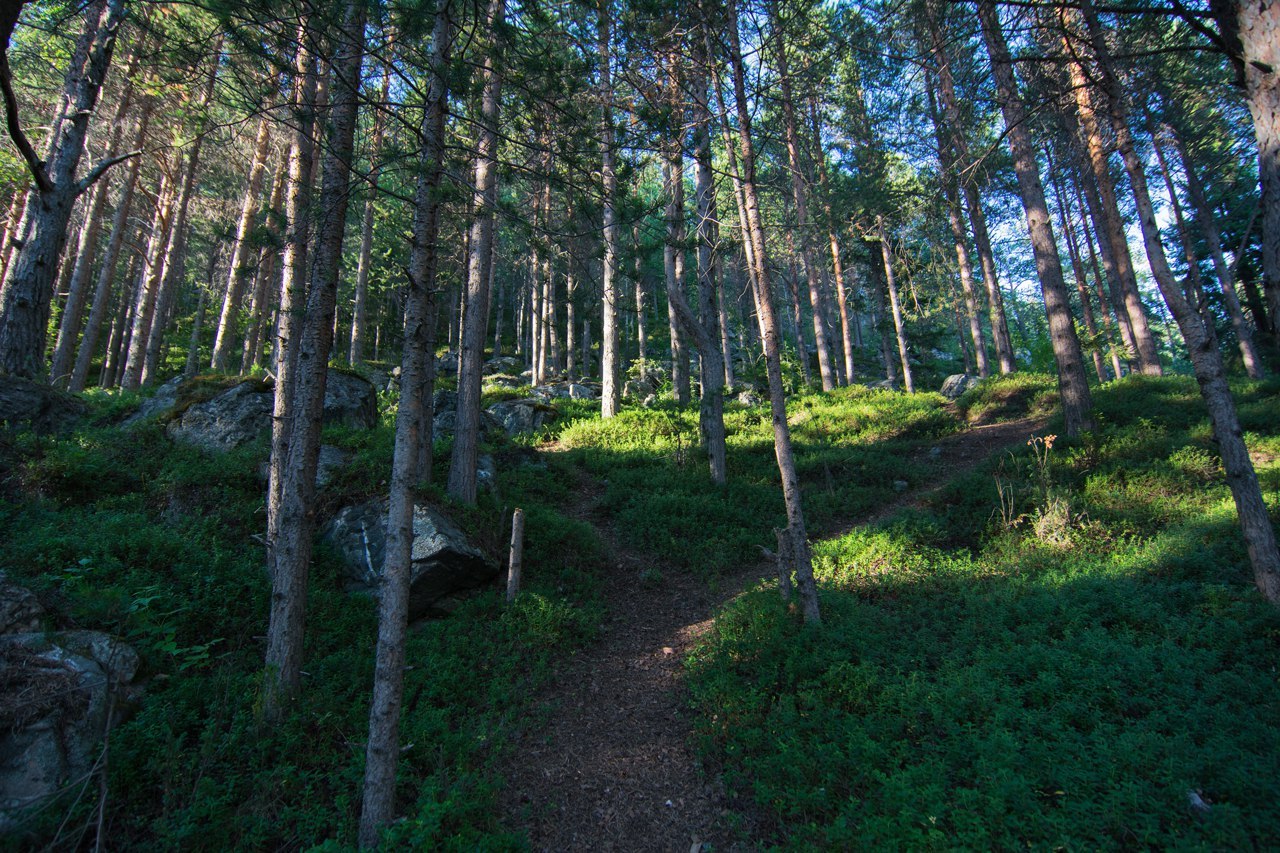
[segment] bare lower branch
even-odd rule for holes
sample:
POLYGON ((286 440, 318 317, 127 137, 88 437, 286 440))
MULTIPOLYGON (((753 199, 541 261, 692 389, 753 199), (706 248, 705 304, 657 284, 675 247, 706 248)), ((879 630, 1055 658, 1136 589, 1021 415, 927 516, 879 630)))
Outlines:
POLYGON ((77 194, 83 193, 105 174, 109 169, 118 164, 141 155, 144 152, 141 149, 105 159, 97 164, 77 183, 76 190, 77 194))
POLYGON ((7 53, 0 52, 0 91, 3 95, 6 120, 10 137, 19 151, 31 172, 37 186, 41 192, 50 192, 53 186, 41 161, 22 128, 18 110, 18 104, 12 83, 12 75, 8 62, 7 53))

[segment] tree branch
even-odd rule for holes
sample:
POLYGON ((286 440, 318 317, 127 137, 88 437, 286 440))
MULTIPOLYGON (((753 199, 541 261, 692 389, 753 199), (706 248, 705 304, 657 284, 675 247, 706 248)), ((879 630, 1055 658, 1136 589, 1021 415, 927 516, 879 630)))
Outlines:
POLYGON ((141 155, 144 152, 140 149, 128 153, 108 158, 96 164, 76 186, 76 195, 82 193, 95 183, 112 167, 122 162, 141 155))
POLYGON ((11 72, 8 62, 7 51, 0 51, 0 91, 3 95, 5 114, 9 134, 31 172, 37 186, 41 192, 48 192, 54 189, 42 162, 22 129, 16 95, 13 89, 11 72))

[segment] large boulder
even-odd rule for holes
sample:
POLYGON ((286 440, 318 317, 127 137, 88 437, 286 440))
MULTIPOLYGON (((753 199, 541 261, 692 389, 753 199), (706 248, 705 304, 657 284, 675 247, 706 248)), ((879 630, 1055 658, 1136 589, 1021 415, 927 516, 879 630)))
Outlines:
POLYGON ((978 384, 981 379, 965 374, 957 374, 946 377, 939 392, 945 397, 954 400, 978 384))
POLYGON ((488 412, 501 426, 508 436, 513 437, 520 434, 535 432, 556 415, 556 410, 535 397, 534 398, 502 402, 489 407, 488 412))
POLYGON ((518 358, 510 356, 502 356, 487 360, 483 366, 483 374, 487 376, 497 374, 509 374, 518 373, 523 367, 522 361, 518 358))
MULTIPOLYGON (((256 380, 247 380, 207 400, 193 404, 172 421, 168 428, 171 437, 213 452, 225 452, 248 443, 269 431, 274 398, 272 385, 256 380)), ((336 423, 362 429, 372 429, 378 422, 375 388, 367 380, 352 374, 330 371, 327 378, 323 420, 328 424, 336 423)))
MULTIPOLYGON (((431 508, 419 505, 414 508, 412 559, 409 606, 409 619, 417 619, 443 611, 441 602, 456 593, 481 586, 497 577, 499 568, 468 542, 463 534, 447 519, 431 508)), ((322 536, 343 558, 346 588, 350 591, 377 593, 383 569, 388 502, 384 499, 345 508, 322 529, 322 536)))
POLYGON ((168 432, 173 439, 194 445, 210 452, 226 452, 251 442, 270 429, 273 398, 270 388, 255 379, 238 384, 208 400, 193 404, 169 425, 168 432))
POLYGON ((598 393, 588 386, 571 382, 560 382, 547 385, 535 387, 532 392, 537 396, 547 399, 561 398, 580 399, 594 399, 598 397, 598 393))
POLYGON ((39 805, 73 780, 85 778, 95 767, 104 735, 121 717, 121 712, 135 697, 136 689, 129 686, 138 668, 138 656, 132 648, 104 634, 89 630, 51 633, 22 633, 0 636, 0 667, 6 674, 0 685, 0 835, 14 828, 26 808, 39 805))
MULTIPOLYGON (((456 408, 450 408, 433 415, 433 438, 439 438, 445 435, 451 435, 456 431, 457 413, 456 408)), ((503 426, 488 411, 480 411, 479 426, 482 434, 486 434, 503 431, 503 426)))
POLYGON ((12 376, 0 376, 0 424, 6 424, 12 428, 29 428, 40 434, 59 433, 67 431, 86 411, 86 406, 80 399, 52 388, 46 384, 12 376))
POLYGON ((377 400, 375 386, 369 381, 355 374, 331 370, 327 374, 323 418, 324 424, 340 424, 355 429, 372 429, 378 425, 377 400))

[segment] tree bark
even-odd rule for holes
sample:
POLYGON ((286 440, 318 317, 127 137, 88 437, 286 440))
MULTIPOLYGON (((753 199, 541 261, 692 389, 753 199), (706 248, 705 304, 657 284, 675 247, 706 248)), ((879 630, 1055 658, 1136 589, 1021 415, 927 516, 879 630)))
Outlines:
POLYGON ((806 282, 811 311, 820 375, 823 391, 832 391, 837 384, 826 332, 826 301, 821 287, 818 266, 812 244, 812 233, 809 219, 807 182, 800 156, 801 148, 786 50, 786 40, 783 29, 778 0, 771 0, 768 9, 773 32, 774 58, 777 67, 792 196, 796 209, 796 226, 800 241, 800 258, 806 282))
POLYGON ((1208 246, 1225 304, 1236 334, 1243 362, 1248 376, 1255 379, 1261 379, 1266 372, 1253 340, 1253 332, 1244 314, 1235 286, 1235 278, 1231 268, 1226 262, 1221 243, 1221 237, 1213 211, 1208 203, 1202 186, 1180 136, 1170 128, 1172 138, 1182 164, 1189 196, 1191 200, 1195 219, 1208 246))
POLYGON ((1057 366, 1066 435, 1071 436, 1093 429, 1091 396, 1084 369, 1082 352, 1071 315, 1062 274, 1062 266, 1026 121, 1026 111, 1016 87, 1011 59, 999 21, 994 0, 977 0, 982 31, 990 56, 997 89, 997 96, 1004 118, 1044 299, 1051 340, 1057 366))
POLYGON ((447 69, 453 41, 450 0, 441 0, 437 8, 429 57, 430 80, 423 125, 406 309, 405 340, 401 365, 401 400, 397 416, 384 563, 379 600, 379 629, 359 836, 362 849, 376 847, 379 831, 393 820, 407 626, 409 583, 413 537, 414 484, 421 480, 423 452, 429 460, 433 386, 435 329, 438 313, 434 289, 438 254, 439 206, 438 191, 443 170, 445 121, 448 93, 447 69))
POLYGON ((671 362, 671 379, 676 402, 682 406, 688 404, 690 399, 690 359, 674 300, 684 301, 684 244, 685 240, 683 151, 677 140, 674 146, 667 144, 663 172, 667 202, 665 212, 664 272, 668 298, 668 316, 671 362))
MULTIPOLYGON (((1048 164, 1048 172, 1058 208, 1060 223, 1064 234, 1077 291, 1081 304, 1082 315, 1088 334, 1095 345, 1090 347, 1090 352, 1100 384, 1105 383, 1108 378, 1101 351, 1096 344, 1099 340, 1099 333, 1094 313, 1091 305, 1086 275, 1074 230, 1071 221, 1070 209, 1061 187, 1061 183, 1050 157, 1048 164)), ((1119 378, 1118 371, 1115 378, 1119 378)))
POLYGON ((306 19, 299 24, 292 97, 293 126, 285 203, 288 232, 285 243, 275 346, 275 381, 267 507, 267 565, 273 588, 270 609, 262 714, 268 722, 282 718, 291 707, 300 685, 301 664, 300 643, 304 615, 305 573, 300 579, 297 546, 310 547, 309 541, 301 543, 287 525, 296 521, 284 510, 285 492, 306 487, 295 467, 289 463, 296 416, 294 394, 302 327, 302 310, 306 297, 307 248, 310 236, 317 75, 312 28, 306 19))
POLYGON ((457 417, 447 490, 449 496, 465 504, 474 504, 476 497, 476 473, 481 395, 481 378, 486 335, 497 195, 497 142, 502 78, 497 63, 501 45, 499 33, 505 14, 505 0, 489 0, 484 31, 489 43, 480 70, 482 85, 480 113, 477 118, 473 205, 474 211, 470 234, 465 310, 459 367, 457 417))
POLYGON ((28 196, 22 242, 6 273, 0 310, 0 373, 29 378, 39 377, 45 367, 45 346, 54 282, 67 237, 68 225, 77 198, 91 183, 96 171, 100 178, 102 163, 80 181, 75 177, 84 149, 85 136, 110 64, 119 28, 124 18, 124 0, 95 0, 86 9, 86 26, 78 41, 65 80, 62 102, 68 117, 54 128, 51 153, 35 172, 37 186, 28 196))
POLYGON ((878 216, 876 221, 879 246, 884 272, 884 279, 889 297, 902 373, 904 389, 907 393, 914 393, 914 385, 909 356, 909 350, 904 320, 893 268, 893 259, 882 217, 878 216))
POLYGON ((121 388, 126 391, 137 391, 140 386, 145 350, 159 289, 163 280, 170 242, 173 238, 173 206, 177 189, 175 184, 181 180, 182 164, 181 152, 175 152, 175 161, 169 174, 163 175, 142 273, 139 277, 132 314, 132 321, 120 381, 121 388))
POLYGON ((602 220, 603 254, 602 282, 601 401, 603 418, 612 418, 619 412, 621 397, 619 358, 618 301, 620 297, 617 286, 618 250, 619 238, 615 207, 617 190, 615 139, 613 111, 613 91, 611 67, 612 17, 612 0, 599 0, 597 26, 601 111, 602 202, 603 210, 602 220))
POLYGON ((348 362, 353 365, 363 364, 365 357, 365 335, 369 270, 371 262, 375 205, 378 195, 378 182, 382 165, 379 159, 384 138, 391 80, 391 70, 388 66, 383 73, 379 106, 376 111, 369 155, 370 165, 367 193, 362 220, 361 244, 358 259, 352 311, 352 321, 348 362))
POLYGON ((1151 334, 1145 308, 1141 302, 1127 240, 1109 167, 1107 154, 1091 96, 1091 89, 1085 70, 1067 33, 1072 25, 1069 17, 1064 15, 1062 22, 1064 28, 1063 43, 1072 59, 1068 64, 1072 89, 1076 100, 1079 128, 1084 137, 1085 149, 1100 202, 1095 219, 1104 265, 1109 257, 1115 270, 1136 353, 1138 370, 1147 375, 1161 375, 1162 371, 1154 339, 1151 334))
POLYGON ((791 563, 796 573, 805 623, 817 625, 822 621, 805 526, 797 473, 792 450, 782 378, 778 325, 770 290, 765 238, 757 190, 754 143, 751 130, 751 113, 746 97, 744 64, 738 25, 736 0, 727 2, 728 54, 733 82, 738 120, 738 139, 741 171, 739 175, 745 217, 741 229, 752 245, 752 283, 756 309, 759 316, 769 390, 775 453, 780 475, 788 522, 785 534, 791 546, 791 563))

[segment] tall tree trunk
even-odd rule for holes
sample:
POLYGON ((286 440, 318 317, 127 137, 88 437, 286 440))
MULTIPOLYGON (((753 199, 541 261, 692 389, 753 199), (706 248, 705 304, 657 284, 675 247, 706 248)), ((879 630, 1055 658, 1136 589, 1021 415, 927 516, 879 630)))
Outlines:
POLYGON ((370 164, 367 193, 362 220, 361 243, 357 266, 348 361, 353 365, 363 364, 365 356, 366 311, 369 271, 371 263, 375 203, 378 195, 378 181, 381 169, 380 157, 385 131, 391 80, 391 67, 384 68, 379 106, 376 111, 369 156, 370 164))
POLYGON ((114 387, 124 349, 127 344, 127 335, 131 319, 134 295, 137 289, 136 281, 140 266, 146 261, 141 254, 134 253, 129 260, 110 331, 98 381, 99 386, 103 388, 114 387))
POLYGON ((885 308, 887 287, 885 283, 883 258, 879 241, 867 239, 866 243, 869 251, 868 268, 872 291, 874 295, 872 323, 878 334, 880 342, 881 359, 884 367, 886 381, 895 386, 899 383, 897 361, 893 353, 893 345, 890 341, 885 308))
MULTIPOLYGON (((111 298, 117 263, 129 228, 129 216, 141 166, 141 157, 135 157, 129 162, 113 216, 110 235, 104 249, 93 299, 80 341, 75 362, 68 385, 70 391, 78 393, 85 389, 89 370, 98 342, 102 326, 111 309, 111 298)), ((135 135, 134 150, 140 149, 146 140, 150 121, 156 102, 155 97, 146 97, 143 101, 135 135)))
POLYGON ((211 365, 214 370, 225 372, 236 333, 237 322, 244 285, 252 269, 252 260, 258 256, 252 240, 254 226, 261 203, 260 197, 267 166, 271 125, 270 116, 264 114, 259 122, 247 183, 236 228, 227 283, 214 343, 211 365))
MULTIPOLYGON (((68 287, 67 301, 61 317, 50 370, 50 381, 58 387, 67 387, 71 374, 74 350, 80 331, 80 327, 89 293, 89 286, 99 238, 110 192, 110 175, 104 175, 95 185, 82 235, 81 244, 75 259, 68 287)), ((125 72, 126 81, 116 107, 110 138, 105 149, 109 157, 120 154, 124 133, 130 122, 133 105, 134 79, 139 62, 139 54, 135 47, 125 72)), ((147 99, 147 104, 143 109, 143 118, 149 113, 151 99, 147 99)))
POLYGON ((155 378, 165 331, 177 293, 185 278, 188 231, 187 221, 198 174, 207 121, 206 113, 214 93, 221 58, 222 41, 219 37, 204 87, 199 97, 196 112, 201 117, 190 145, 177 203, 164 273, 157 296, 156 307, 148 337, 140 377, 141 384, 148 385, 155 378))
POLYGON ((170 172, 162 177, 143 273, 139 278, 127 348, 120 380, 121 389, 135 392, 140 386, 145 350, 159 289, 163 281, 169 246, 173 236, 173 209, 175 196, 178 190, 175 185, 181 180, 182 159, 180 151, 175 153, 175 159, 170 172))
POLYGON ((914 393, 914 385, 909 356, 909 348, 903 315, 893 267, 893 259, 882 217, 877 216, 876 224, 878 240, 897 343, 897 347, 902 371, 904 389, 908 393, 914 393))
POLYGON ((438 312, 434 288, 438 258, 439 203, 438 192, 443 171, 445 122, 448 94, 447 66, 450 60, 453 34, 449 0, 441 0, 437 7, 429 58, 430 80, 423 125, 405 317, 405 341, 401 365, 401 399, 397 417, 383 572, 379 601, 379 627, 359 835, 360 846, 365 849, 376 847, 379 831, 394 818, 396 762, 399 756, 399 728, 402 703, 410 569, 413 538, 414 484, 421 480, 426 456, 428 477, 435 363, 434 349, 438 312))
POLYGON ((1226 262, 1221 243, 1221 237, 1212 209, 1208 203, 1202 186, 1179 135, 1170 128, 1172 138, 1182 164, 1195 219, 1208 247, 1223 296, 1238 342, 1246 372, 1251 378, 1260 379, 1266 372, 1253 340, 1253 332, 1245 316, 1236 291, 1235 280, 1231 267, 1226 262))
POLYGON ((994 0, 977 0, 982 31, 990 56, 1000 104, 1013 157, 1045 305, 1051 341, 1057 365, 1065 431, 1069 437, 1093 429, 1091 396, 1084 370, 1083 356, 1070 311, 1060 260, 1027 123, 1026 111, 1016 87, 1011 59, 999 21, 994 0))
POLYGON ((268 505, 268 528, 275 536, 267 541, 273 590, 267 638, 265 715, 271 719, 288 710, 300 687, 307 580, 312 547, 313 507, 328 359, 332 346, 336 298, 350 188, 350 169, 359 103, 359 92, 364 45, 365 7, 363 0, 353 0, 347 5, 331 68, 330 111, 320 187, 320 205, 310 281, 306 294, 305 312, 297 324, 296 358, 284 357, 294 363, 287 457, 271 467, 280 471, 280 501, 268 505))
POLYGON ((943 190, 958 263, 967 324, 979 376, 985 379, 990 374, 983 333, 979 316, 979 308, 973 281, 973 269, 968 252, 967 240, 956 181, 956 167, 954 155, 935 102, 933 75, 926 75, 930 111, 934 121, 943 190))
POLYGON ((1263 276, 1268 310, 1272 318, 1272 333, 1280 337, 1280 261, 1280 5, 1272 0, 1211 0, 1210 6, 1217 19, 1237 74, 1237 83, 1243 90, 1253 121, 1258 153, 1261 191, 1263 276))
POLYGON ((619 412, 621 398, 619 354, 618 305, 619 297, 617 282, 619 236, 615 210, 617 190, 615 139, 613 111, 613 90, 611 69, 612 15, 612 0, 599 0, 597 22, 599 70, 599 97, 601 102, 602 214, 603 259, 602 280, 601 402, 603 418, 612 418, 619 412))
POLYGON ((1101 351, 1096 344, 1099 340, 1099 332, 1090 299, 1086 276, 1075 233, 1071 223, 1070 209, 1061 187, 1061 183, 1049 155, 1048 172, 1058 208, 1060 223, 1064 234, 1077 291, 1081 304, 1082 314, 1088 334, 1095 345, 1090 347, 1090 352, 1100 384, 1105 383, 1108 379, 1101 351))
POLYGON ((833 390, 836 385, 835 372, 827 339, 825 319, 826 309, 824 296, 821 287, 818 266, 812 244, 812 234, 809 220, 807 183, 800 154, 801 150, 784 35, 778 0, 771 0, 768 9, 773 32, 774 60, 778 70, 785 139, 792 194, 796 209, 796 225, 800 240, 800 258, 808 289, 821 383, 824 391, 833 390))
POLYGON ((283 252, 281 285, 274 352, 275 378, 267 507, 267 568, 273 584, 262 712, 267 721, 283 718, 299 689, 301 668, 300 642, 305 611, 303 607, 305 578, 297 573, 306 566, 298 562, 297 546, 310 548, 310 541, 298 542, 297 532, 286 527, 295 520, 284 509, 285 491, 307 487, 290 460, 295 419, 295 382, 299 367, 300 338, 303 330, 302 315, 306 297, 307 248, 310 238, 313 173, 315 145, 317 67, 313 46, 314 35, 307 19, 299 23, 292 96, 293 128, 289 158, 285 207, 288 231, 283 252))
POLYGON ((272 283, 277 281, 277 269, 280 263, 280 247, 285 241, 284 228, 279 220, 283 218, 284 192, 288 175, 288 159, 284 158, 277 168, 268 205, 267 227, 272 239, 270 245, 261 247, 258 251, 254 284, 248 312, 249 324, 245 334, 241 361, 240 374, 247 374, 252 368, 261 367, 264 361, 264 342, 270 338, 268 320, 280 295, 279 287, 272 288, 272 283))
POLYGON ((985 216, 975 178, 972 173, 960 179, 960 169, 970 169, 972 161, 963 129, 955 88, 954 80, 940 24, 940 12, 935 0, 926 4, 925 17, 930 33, 931 49, 937 70, 937 93, 955 162, 953 167, 959 186, 965 197, 987 295, 993 342, 1002 375, 1013 372, 1016 368, 999 281, 985 216))
POLYGON ((31 162, 36 185, 28 195, 21 243, 6 272, 0 304, 0 372, 34 379, 43 372, 48 325, 54 282, 67 237, 70 218, 77 198, 102 175, 109 161, 104 161, 79 180, 75 177, 83 152, 88 126, 109 67, 119 28, 124 18, 124 0, 93 0, 86 9, 84 30, 75 47, 65 80, 61 103, 67 118, 54 126, 49 153, 43 163, 31 162))
MULTIPOLYGON (((1077 58, 1068 64, 1072 88, 1077 106, 1076 111, 1095 185, 1099 194, 1101 221, 1094 218, 1105 265, 1109 255, 1116 272, 1136 352, 1139 371, 1149 375, 1161 375, 1162 371, 1154 339, 1151 334, 1145 308, 1141 302, 1127 240, 1109 167, 1107 154, 1091 96, 1091 88, 1084 68, 1077 58)), ((1064 33, 1071 23, 1064 18, 1063 44, 1067 46, 1069 55, 1075 55, 1075 47, 1064 33)))
POLYGON ((489 0, 484 31, 489 42, 481 67, 482 93, 476 132, 475 176, 473 201, 474 215, 471 225, 464 324, 459 365, 457 417, 447 490, 450 497, 467 504, 474 504, 476 497, 476 469, 480 427, 481 379, 486 334, 497 199, 497 143, 502 78, 498 68, 498 55, 501 50, 500 30, 505 16, 505 0, 489 0))
POLYGON ((665 280, 668 296, 668 314, 671 360, 671 378, 676 401, 680 405, 688 405, 690 398, 690 359, 674 300, 684 301, 684 245, 685 239, 683 153, 678 141, 674 146, 668 144, 663 169, 667 205, 665 211, 666 239, 664 245, 664 264, 665 280))
POLYGON ((736 0, 727 2, 728 48, 738 119, 738 136, 741 171, 739 175, 745 218, 742 223, 743 234, 752 244, 752 282, 756 308, 759 316, 769 389, 775 453, 781 479, 788 526, 779 539, 788 544, 784 557, 796 574, 805 622, 818 625, 821 618, 787 417, 785 395, 782 380, 778 322, 774 310, 770 287, 765 238, 758 198, 754 146, 750 108, 746 97, 744 64, 738 26, 736 0))

